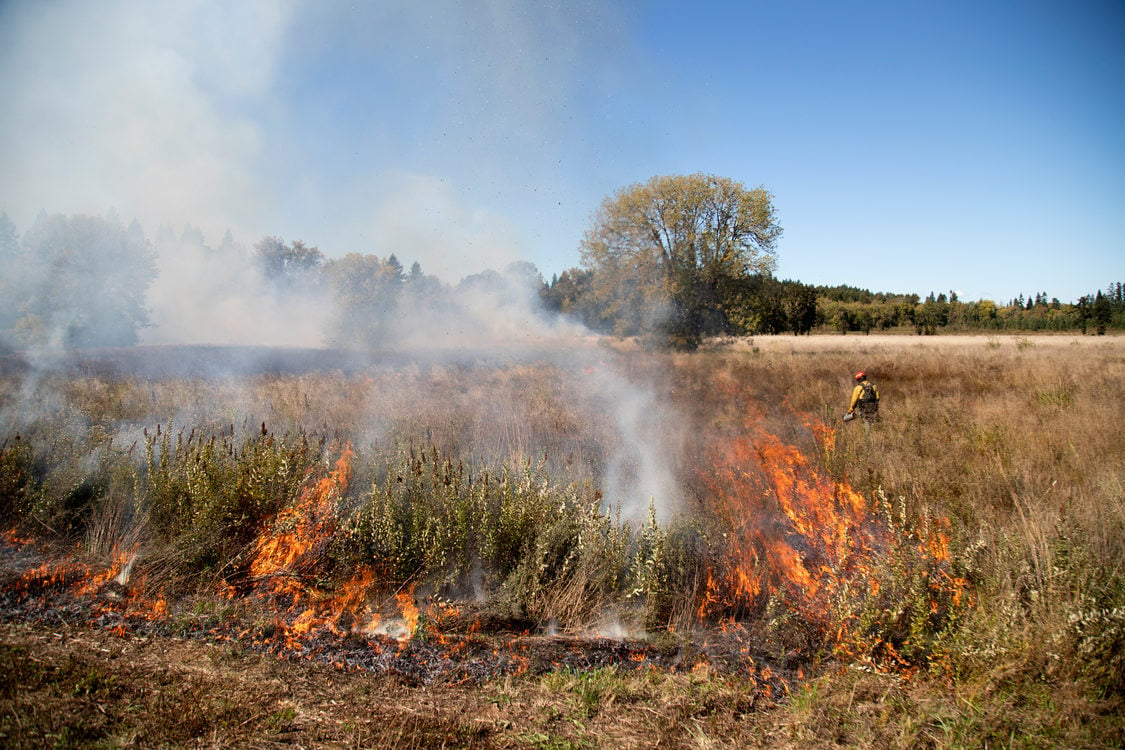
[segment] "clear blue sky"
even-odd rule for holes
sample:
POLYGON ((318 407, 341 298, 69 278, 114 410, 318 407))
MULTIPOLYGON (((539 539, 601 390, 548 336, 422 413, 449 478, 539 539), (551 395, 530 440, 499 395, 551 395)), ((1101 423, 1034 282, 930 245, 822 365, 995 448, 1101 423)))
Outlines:
POLYGON ((579 264, 578 244, 600 202, 618 189, 660 174, 708 172, 772 191, 781 225, 778 277, 898 292, 956 291, 967 299, 1006 299, 1040 291, 1067 301, 1125 278, 1125 4, 1119 0, 894 2, 722 2, 463 0, 352 2, 289 1, 160 3, 9 0, 0 4, 0 206, 24 232, 40 210, 137 217, 151 237, 163 223, 178 232, 191 223, 217 246, 227 228, 247 246, 266 235, 305 240, 332 257, 352 252, 392 254, 448 281, 522 257, 535 263, 546 277, 579 264))

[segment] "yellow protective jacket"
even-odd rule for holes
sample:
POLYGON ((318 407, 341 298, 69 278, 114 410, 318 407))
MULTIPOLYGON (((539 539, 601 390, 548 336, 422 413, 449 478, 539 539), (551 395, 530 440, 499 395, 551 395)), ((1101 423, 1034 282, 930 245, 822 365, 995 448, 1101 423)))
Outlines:
POLYGON ((852 413, 855 409, 863 392, 863 386, 866 384, 871 386, 875 398, 875 402, 878 403, 879 399, 879 394, 876 386, 865 379, 855 386, 848 408, 848 413, 852 413))

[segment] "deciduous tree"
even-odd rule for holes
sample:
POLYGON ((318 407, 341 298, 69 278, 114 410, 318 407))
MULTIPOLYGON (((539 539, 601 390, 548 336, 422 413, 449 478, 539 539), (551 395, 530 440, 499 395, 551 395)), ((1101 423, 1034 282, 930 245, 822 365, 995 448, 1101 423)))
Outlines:
POLYGON ((296 240, 287 246, 283 240, 275 236, 268 236, 259 241, 255 246, 255 257, 265 277, 281 287, 300 281, 306 281, 324 264, 324 256, 317 247, 310 247, 300 240, 296 240))
POLYGON ((126 229, 116 217, 66 216, 57 214, 41 216, 23 238, 19 268, 18 299, 14 300, 19 317, 14 326, 17 342, 24 345, 50 344, 65 347, 122 346, 136 344, 139 328, 148 323, 148 312, 144 305, 145 291, 155 276, 154 252, 136 222, 126 229))
POLYGON ((642 333, 657 326, 676 342, 691 345, 723 323, 717 290, 720 280, 771 272, 776 264, 776 242, 781 234, 771 196, 763 187, 749 189, 729 178, 701 174, 652 177, 647 183, 630 185, 603 202, 581 244, 582 265, 593 272, 591 290, 621 334, 642 333))
POLYGON ((360 347, 376 345, 384 341, 387 334, 386 329, 397 308, 400 291, 405 282, 402 266, 393 255, 385 260, 376 256, 350 253, 341 258, 332 260, 323 268, 337 305, 333 339, 343 345, 360 347))

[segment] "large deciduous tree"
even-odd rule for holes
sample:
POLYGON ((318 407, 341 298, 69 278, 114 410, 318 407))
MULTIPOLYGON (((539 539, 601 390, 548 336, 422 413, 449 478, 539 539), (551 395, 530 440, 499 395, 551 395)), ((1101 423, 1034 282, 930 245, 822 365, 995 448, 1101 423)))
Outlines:
POLYGON ((603 202, 581 244, 582 264, 593 272, 592 291, 619 334, 629 334, 661 329, 674 343, 692 345, 702 336, 725 328, 720 291, 722 281, 773 271, 776 261, 776 242, 781 233, 770 193, 761 187, 750 189, 731 179, 703 174, 652 177, 647 183, 630 185, 603 202))
POLYGON ((400 292, 405 282, 402 266, 393 254, 387 260, 374 255, 350 253, 342 258, 331 260, 323 267, 336 303, 336 318, 332 338, 344 346, 361 348, 382 343, 387 337, 386 329, 397 308, 400 292))
POLYGON ((288 245, 278 237, 268 236, 259 241, 255 246, 255 258, 265 278, 280 288, 286 288, 309 282, 326 261, 319 248, 306 245, 303 241, 297 240, 288 245))
POLYGON ((65 347, 124 346, 136 343, 138 329, 148 323, 148 312, 144 305, 144 293, 156 274, 153 250, 136 222, 126 229, 116 217, 42 215, 23 238, 17 273, 19 293, 13 301, 18 317, 13 327, 14 340, 21 345, 52 345, 65 347))

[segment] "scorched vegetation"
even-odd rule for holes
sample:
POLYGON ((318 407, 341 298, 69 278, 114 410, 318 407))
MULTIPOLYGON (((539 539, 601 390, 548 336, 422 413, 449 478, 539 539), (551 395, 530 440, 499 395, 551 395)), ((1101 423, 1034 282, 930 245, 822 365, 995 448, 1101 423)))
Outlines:
POLYGON ((2 600, 6 680, 0 695, 0 731, 7 744, 189 744, 197 742, 513 747, 676 746, 1118 746, 1125 738, 1121 717, 1125 683, 1125 446, 1118 421, 1125 410, 1125 354, 1118 340, 1043 338, 917 344, 918 339, 763 339, 677 355, 602 347, 581 362, 408 363, 320 373, 187 377, 9 370, 3 386, 0 504, 6 523, 2 600), (647 465, 605 401, 590 397, 604 370, 645 391, 673 416, 676 436, 661 443, 671 480, 638 509, 612 488, 642 483, 647 465), (839 423, 853 371, 861 366, 879 383, 884 421, 871 429, 839 423), (163 642, 210 666, 186 694, 163 693, 152 646, 163 642), (250 685, 241 670, 269 677, 250 685))

